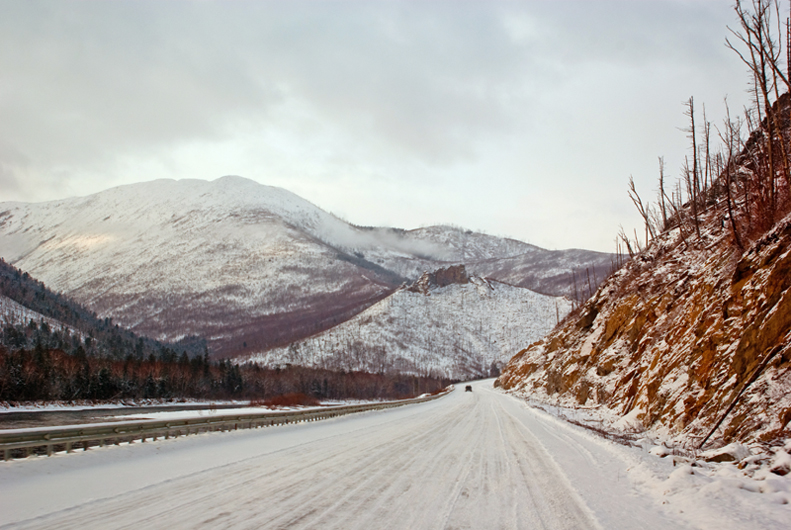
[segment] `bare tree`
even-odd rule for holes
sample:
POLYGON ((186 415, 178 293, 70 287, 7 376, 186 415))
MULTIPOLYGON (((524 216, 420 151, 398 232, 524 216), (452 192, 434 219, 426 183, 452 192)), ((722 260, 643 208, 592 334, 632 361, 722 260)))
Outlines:
POLYGON ((666 199, 673 211, 673 218, 677 219, 677 224, 679 228, 679 233, 682 238, 685 248, 688 248, 687 236, 685 231, 684 212, 682 207, 683 203, 681 187, 681 183, 677 181, 676 186, 676 191, 671 193, 673 197, 669 197, 665 194, 666 199))
POLYGON ((726 109, 726 119, 724 123, 724 131, 719 131, 719 135, 725 146, 726 152, 726 160, 723 171, 725 182, 727 210, 731 228, 735 242, 740 251, 744 252, 744 246, 737 227, 734 211, 734 200, 732 195, 733 177, 736 162, 735 159, 737 152, 741 147, 741 138, 740 134, 741 126, 741 122, 732 120, 729 107, 726 99, 725 103, 726 109))
POLYGON ((656 229, 652 220, 650 204, 644 204, 636 190, 636 189, 632 175, 629 178, 629 189, 628 193, 630 198, 644 221, 646 234, 646 244, 656 237, 656 229))
MULTIPOLYGON (((703 107, 703 124, 701 128, 696 115, 694 98, 690 97, 684 104, 689 123, 686 131, 692 151, 685 159, 680 181, 676 181, 676 191, 670 191, 666 181, 664 159, 659 156, 659 190, 656 204, 644 203, 636 190, 633 178, 629 178, 629 196, 644 221, 646 246, 662 232, 678 226, 685 247, 689 246, 688 240, 693 233, 701 240, 702 221, 711 217, 705 213, 714 207, 724 230, 727 224, 735 246, 744 251, 747 240, 768 229, 791 208, 791 105, 791 19, 782 20, 779 0, 736 0, 735 10, 740 25, 735 29, 728 28, 732 35, 725 44, 737 54, 749 70, 753 105, 741 119, 732 119, 729 108, 722 128, 715 127, 722 147, 716 147, 712 141, 712 126, 703 107), (752 133, 746 141, 741 138, 742 126, 752 133)), ((640 238, 635 230, 634 239, 621 228, 616 240, 617 248, 625 247, 630 257, 642 251, 640 238)))
POLYGON ((779 35, 781 34, 779 5, 776 0, 752 0, 747 8, 742 0, 738 0, 734 7, 741 27, 739 31, 728 28, 733 35, 746 47, 746 51, 742 51, 726 38, 726 45, 738 55, 752 74, 756 109, 758 113, 758 128, 763 132, 766 155, 767 174, 756 174, 760 187, 767 189, 768 208, 762 209, 763 224, 773 224, 776 217, 779 204, 776 181, 778 173, 778 156, 780 172, 787 190, 790 171, 786 145, 779 122, 779 118, 770 100, 772 93, 779 100, 779 82, 784 83, 787 91, 791 90, 791 80, 780 64, 780 58, 782 54, 779 35), (763 110, 765 121, 761 116, 763 110))
POLYGON ((688 193, 691 198, 693 219, 696 233, 699 240, 701 236, 700 231, 698 206, 700 191, 698 155, 698 148, 696 138, 696 133, 694 107, 694 100, 691 96, 686 104, 687 106, 685 113, 690 119, 690 127, 687 131, 691 140, 693 152, 692 155, 692 168, 690 173, 688 158, 685 158, 685 164, 683 169, 685 181, 687 185, 688 193))
POLYGON ((662 229, 665 230, 668 228, 668 224, 666 204, 665 199, 666 196, 664 186, 664 181, 665 177, 664 172, 664 157, 658 157, 659 165, 659 198, 660 209, 662 217, 662 229))
MULTIPOLYGON (((703 129, 704 139, 703 148, 705 156, 703 160, 704 166, 702 185, 702 191, 705 198, 707 190, 713 185, 712 164, 710 144, 711 123, 707 120, 706 116, 705 103, 703 106, 703 129)), ((705 208, 705 201, 703 207, 705 208)))
POLYGON ((631 259, 639 252, 639 241, 636 245, 638 248, 636 253, 630 238, 625 232, 624 228, 621 225, 619 232, 618 237, 624 244, 626 248, 628 254, 631 259))

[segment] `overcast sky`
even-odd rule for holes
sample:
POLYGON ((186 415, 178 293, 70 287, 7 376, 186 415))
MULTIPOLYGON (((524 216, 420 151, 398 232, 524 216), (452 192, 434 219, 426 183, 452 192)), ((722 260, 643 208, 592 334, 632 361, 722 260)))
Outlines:
POLYGON ((630 173, 645 196, 655 193, 658 155, 665 155, 670 176, 677 177, 686 151, 684 101, 692 95, 714 123, 722 120, 724 96, 738 110, 746 103, 747 73, 736 55, 725 48, 726 26, 735 24, 731 0, 657 1, 356 1, 352 2, 70 1, 49 2, 0 0, 0 200, 42 201, 92 193, 118 185, 162 178, 214 179, 230 173, 288 189, 355 224, 411 228, 443 222, 517 238, 551 249, 575 247, 612 251, 620 223, 628 228, 639 224, 626 192, 630 173))

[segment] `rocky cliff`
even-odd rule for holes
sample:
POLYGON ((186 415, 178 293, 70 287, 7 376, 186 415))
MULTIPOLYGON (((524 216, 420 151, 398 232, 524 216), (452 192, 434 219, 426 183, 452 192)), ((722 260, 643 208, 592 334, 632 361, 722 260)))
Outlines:
MULTIPOLYGON (((570 314, 552 333, 514 356, 496 383, 511 391, 540 400, 571 406, 601 408, 620 416, 619 426, 634 430, 648 429, 668 435, 692 449, 733 442, 771 443, 790 436, 791 406, 791 224, 789 186, 791 164, 783 163, 778 153, 788 153, 789 131, 787 119, 781 133, 766 134, 771 122, 764 121, 709 189, 701 191, 698 200, 677 208, 674 217, 646 248, 605 281, 592 297, 570 314), (769 137, 773 137, 773 149, 767 149, 769 137)), ((789 112, 787 95, 771 111, 785 117, 789 112)))
POLYGON ((701 241, 686 247, 677 229, 662 235, 653 245, 608 279, 590 300, 576 310, 548 336, 515 355, 498 380, 502 387, 568 405, 604 406, 625 417, 633 428, 658 428, 671 433, 689 445, 698 447, 721 420, 710 441, 767 441, 788 435, 791 404, 791 216, 786 218, 742 254, 733 246, 715 211, 710 213, 701 241))
POLYGON ((407 288, 409 291, 429 295, 430 291, 434 289, 454 284, 464 284, 469 283, 470 278, 464 265, 457 265, 446 268, 442 268, 433 272, 425 271, 412 285, 407 288))

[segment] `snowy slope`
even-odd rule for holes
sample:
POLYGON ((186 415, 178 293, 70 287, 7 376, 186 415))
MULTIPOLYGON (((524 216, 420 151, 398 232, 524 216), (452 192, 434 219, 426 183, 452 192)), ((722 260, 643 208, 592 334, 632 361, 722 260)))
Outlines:
MULTIPOLYGON (((386 271, 364 269, 316 236, 338 235, 340 240, 355 232, 351 227, 284 190, 262 186, 234 176, 215 181, 159 181, 116 188, 92 196, 38 204, 4 204, 0 216, 0 248, 3 258, 97 311, 138 331, 162 339, 175 340, 187 335, 202 335, 210 340, 215 351, 241 350, 244 343, 266 340, 265 334, 305 315, 310 315, 310 325, 319 325, 331 315, 353 314, 388 292, 402 280, 386 271)), ((306 324, 293 321, 296 328, 306 324)))
POLYGON ((565 298, 541 295, 526 289, 473 277, 469 283, 449 285, 432 290, 427 294, 401 289, 366 310, 347 322, 318 335, 291 345, 252 355, 248 360, 269 366, 289 363, 347 370, 386 371, 392 367, 402 372, 462 379, 487 375, 493 364, 501 366, 516 352, 544 336, 571 310, 571 302, 565 298))
POLYGON ((0 326, 26 324, 32 320, 37 324, 44 322, 53 329, 68 331, 71 335, 83 336, 82 332, 72 327, 66 325, 62 322, 45 316, 40 313, 29 309, 3 295, 0 295, 0 326))

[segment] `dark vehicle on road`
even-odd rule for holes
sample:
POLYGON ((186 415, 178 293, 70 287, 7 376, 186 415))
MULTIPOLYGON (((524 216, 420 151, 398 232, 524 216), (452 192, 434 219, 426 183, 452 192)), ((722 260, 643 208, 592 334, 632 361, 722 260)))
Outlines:
POLYGON ((465 392, 472 392, 472 386, 470 385, 466 385, 465 388, 465 392))

